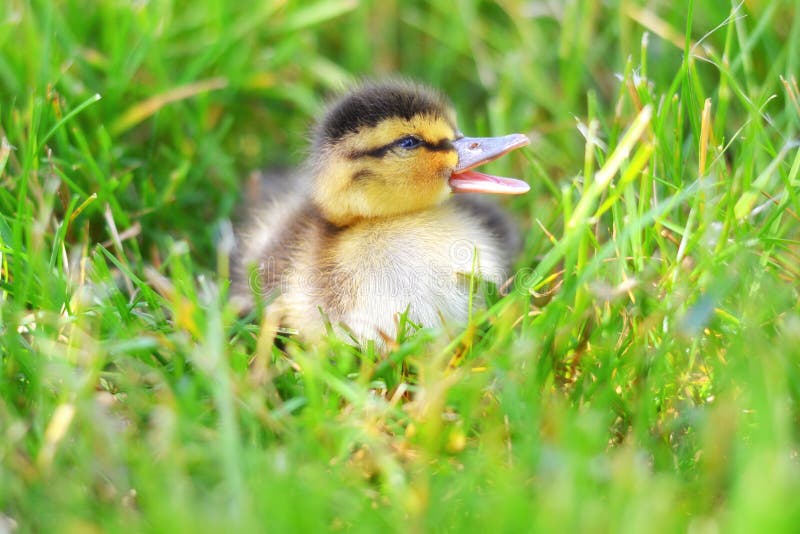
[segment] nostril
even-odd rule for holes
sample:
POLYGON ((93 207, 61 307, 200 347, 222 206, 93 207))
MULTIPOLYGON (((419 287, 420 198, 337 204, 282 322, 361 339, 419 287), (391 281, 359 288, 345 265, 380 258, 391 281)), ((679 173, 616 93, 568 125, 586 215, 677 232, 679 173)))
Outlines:
POLYGON ((474 142, 470 144, 468 148, 472 150, 479 148, 480 144, 481 143, 475 142, 474 142))

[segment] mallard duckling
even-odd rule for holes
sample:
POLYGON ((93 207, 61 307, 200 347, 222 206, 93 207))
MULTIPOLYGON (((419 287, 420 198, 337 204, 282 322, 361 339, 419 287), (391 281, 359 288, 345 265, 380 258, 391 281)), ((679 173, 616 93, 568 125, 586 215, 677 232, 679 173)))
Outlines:
POLYGON ((280 324, 312 339, 324 334, 327 322, 359 343, 374 339, 380 347, 397 335, 397 315, 406 311, 410 322, 431 327, 443 322, 466 323, 469 314, 470 282, 472 275, 499 284, 506 280, 518 243, 518 233, 499 208, 462 193, 491 193, 522 194, 530 189, 524 181, 481 174, 471 169, 530 142, 522 133, 494 138, 465 138, 457 128, 453 108, 445 97, 430 89, 407 82, 365 83, 336 101, 315 127, 309 160, 292 178, 292 186, 281 192, 273 176, 270 197, 257 211, 252 226, 240 234, 238 267, 234 272, 233 296, 252 306, 252 297, 263 299, 280 324))

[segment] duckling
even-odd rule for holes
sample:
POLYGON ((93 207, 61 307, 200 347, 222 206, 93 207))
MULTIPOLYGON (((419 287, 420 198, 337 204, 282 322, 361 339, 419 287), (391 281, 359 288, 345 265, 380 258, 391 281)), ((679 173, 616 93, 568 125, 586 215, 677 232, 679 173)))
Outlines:
POLYGON ((464 193, 524 194, 530 188, 524 181, 487 175, 472 169, 529 143, 522 133, 493 138, 467 138, 458 130, 452 104, 438 91, 406 81, 365 82, 334 102, 314 129, 309 158, 291 178, 291 187, 282 187, 274 176, 268 181, 272 190, 247 228, 240 233, 231 294, 247 308, 261 298, 281 324, 312 340, 324 335, 327 324, 359 344, 373 340, 380 348, 399 334, 397 316, 403 312, 415 325, 434 326, 444 323, 467 323, 474 276, 499 284, 506 280, 519 242, 518 232, 500 209, 464 193))

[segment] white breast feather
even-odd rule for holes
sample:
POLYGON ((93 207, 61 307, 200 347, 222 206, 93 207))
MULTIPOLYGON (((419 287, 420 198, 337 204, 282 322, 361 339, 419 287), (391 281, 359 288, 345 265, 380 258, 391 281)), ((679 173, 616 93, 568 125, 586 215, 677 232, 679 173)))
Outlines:
MULTIPOLYGON (((338 252, 349 273, 347 286, 339 289, 355 297, 352 306, 339 315, 332 314, 329 318, 335 324, 341 323, 361 341, 372 339, 382 344, 379 332, 396 337, 396 315, 408 310, 410 320, 424 326, 438 326, 444 318, 447 323, 465 324, 469 313, 469 280, 473 274, 499 285, 507 278, 505 255, 488 231, 467 214, 458 213, 448 204, 425 215, 415 214, 405 221, 400 219, 382 227, 354 228, 338 252)), ((318 335, 323 332, 319 308, 325 300, 315 279, 321 275, 307 256, 300 260, 284 288, 283 300, 288 323, 307 334, 318 335)))

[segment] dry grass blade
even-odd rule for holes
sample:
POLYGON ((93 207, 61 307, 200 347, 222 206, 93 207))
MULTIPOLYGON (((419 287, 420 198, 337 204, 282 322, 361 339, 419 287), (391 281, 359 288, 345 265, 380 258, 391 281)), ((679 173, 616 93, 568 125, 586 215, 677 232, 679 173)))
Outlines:
POLYGON ((115 135, 128 130, 150 117, 164 107, 177 101, 184 100, 205 92, 222 89, 228 85, 227 79, 220 77, 199 81, 177 87, 156 95, 136 104, 123 113, 112 126, 111 130, 115 135))
POLYGON ((788 96, 793 104, 799 118, 800 116, 800 90, 798 90, 797 78, 793 75, 791 79, 791 83, 782 76, 779 77, 785 89, 788 96))
POLYGON ((708 148, 712 129, 711 124, 711 98, 705 100, 701 118, 701 132, 699 144, 699 156, 698 175, 702 177, 706 172, 706 168, 708 148))

